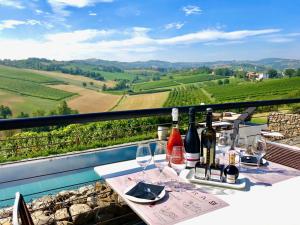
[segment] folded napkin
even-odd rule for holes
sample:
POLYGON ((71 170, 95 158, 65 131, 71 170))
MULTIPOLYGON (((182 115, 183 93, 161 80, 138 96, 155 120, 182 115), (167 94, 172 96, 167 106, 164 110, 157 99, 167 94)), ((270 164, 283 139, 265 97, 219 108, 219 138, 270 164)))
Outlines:
POLYGON ((164 188, 164 186, 149 184, 142 182, 140 182, 137 184, 125 194, 128 195, 138 198, 144 199, 153 200, 161 193, 164 188))

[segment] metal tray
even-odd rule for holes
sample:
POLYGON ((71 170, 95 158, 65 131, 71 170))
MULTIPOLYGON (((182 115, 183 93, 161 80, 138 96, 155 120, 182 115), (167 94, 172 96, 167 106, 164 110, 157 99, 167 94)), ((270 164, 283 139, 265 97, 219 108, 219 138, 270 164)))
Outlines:
POLYGON ((187 174, 185 178, 188 182, 204 185, 213 186, 217 187, 228 188, 232 189, 241 190, 245 189, 247 181, 245 177, 244 176, 240 174, 235 184, 229 184, 225 182, 219 182, 208 180, 202 180, 194 178, 194 171, 192 168, 187 174))

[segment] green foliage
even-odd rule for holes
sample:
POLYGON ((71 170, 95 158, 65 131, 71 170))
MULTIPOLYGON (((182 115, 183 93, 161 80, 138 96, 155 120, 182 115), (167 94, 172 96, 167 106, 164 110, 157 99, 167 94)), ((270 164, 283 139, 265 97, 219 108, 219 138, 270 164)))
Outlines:
POLYGON ((176 88, 171 91, 167 100, 164 105, 166 107, 180 106, 199 105, 200 103, 204 103, 207 104, 211 102, 209 98, 207 96, 203 91, 201 87, 197 85, 187 85, 180 87, 176 88))
POLYGON ((224 76, 232 76, 234 75, 234 71, 228 68, 219 68, 215 69, 215 75, 224 76))
POLYGON ((87 83, 86 82, 82 82, 82 86, 85 87, 87 86, 87 83))
POLYGON ((278 73, 277 70, 273 69, 269 69, 267 72, 267 73, 269 76, 269 78, 274 78, 278 77, 278 73))
POLYGON ((156 137, 157 130, 157 126, 156 124, 169 122, 170 118, 163 117, 159 118, 147 118, 124 120, 100 122, 83 125, 71 125, 47 132, 23 132, 15 135, 0 142, 0 162, 20 160, 20 159, 51 155, 100 147, 104 147, 112 145, 148 139, 156 137))
POLYGON ((237 78, 245 79, 246 77, 247 72, 245 71, 236 70, 235 72, 234 70, 234 76, 237 78))
POLYGON ((295 76, 296 74, 296 70, 292 69, 286 69, 284 72, 285 75, 289 77, 295 76))
POLYGON ((223 85, 223 80, 219 80, 217 81, 218 85, 223 85))
POLYGON ((18 118, 28 118, 29 116, 29 114, 22 111, 22 112, 19 113, 17 117, 18 118))
POLYGON ((10 108, 8 106, 0 105, 0 119, 7 119, 7 118, 12 116, 12 112, 10 108))
POLYGON ((224 79, 223 83, 225 84, 229 84, 230 82, 231 81, 227 78, 225 79, 224 79))
POLYGON ((33 72, 22 69, 13 68, 4 66, 0 66, 0 80, 1 78, 1 77, 19 80, 30 81, 36 83, 42 83, 53 84, 64 83, 54 78, 53 78, 41 75, 38 74, 33 72))
POLYGON ((172 76, 172 79, 162 79, 158 81, 147 82, 143 83, 138 83, 134 85, 134 90, 137 91, 147 90, 175 86, 182 84, 187 84, 201 82, 213 80, 223 78, 222 76, 216 76, 208 74, 187 75, 186 75, 181 74, 176 76, 172 76))
MULTIPOLYGON (((250 101, 261 100, 265 100, 283 98, 287 97, 292 91, 300 90, 300 78, 296 77, 295 78, 285 79, 273 79, 265 80, 261 82, 255 82, 253 83, 245 82, 237 84, 229 84, 221 88, 217 88, 214 86, 209 87, 205 87, 205 90, 213 95, 217 102, 236 102, 248 100, 250 101)), ((300 96, 297 94, 298 98, 300 96)))
POLYGON ((0 89, 2 89, 15 92, 24 95, 32 96, 46 99, 59 100, 75 95, 74 93, 64 91, 48 87, 44 85, 28 81, 22 80, 11 79, 4 77, 0 77, 0 89))

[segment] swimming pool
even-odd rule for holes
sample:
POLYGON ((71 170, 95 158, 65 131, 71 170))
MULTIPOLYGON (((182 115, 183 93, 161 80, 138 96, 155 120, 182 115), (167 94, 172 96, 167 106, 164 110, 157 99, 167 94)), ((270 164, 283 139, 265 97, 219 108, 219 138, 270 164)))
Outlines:
MULTIPOLYGON (((93 168, 96 166, 123 161, 135 159, 137 144, 132 144, 128 145, 124 145, 103 149, 97 149, 87 152, 76 153, 67 155, 16 163, 3 165, 0 166, 0 208, 13 205, 15 193, 18 191, 24 195, 26 201, 48 194, 54 194, 64 189, 74 189, 74 185, 79 186, 86 185, 87 182, 92 182, 102 179, 94 172, 93 168)), ((150 145, 152 152, 155 147, 155 142, 151 141, 150 145)))

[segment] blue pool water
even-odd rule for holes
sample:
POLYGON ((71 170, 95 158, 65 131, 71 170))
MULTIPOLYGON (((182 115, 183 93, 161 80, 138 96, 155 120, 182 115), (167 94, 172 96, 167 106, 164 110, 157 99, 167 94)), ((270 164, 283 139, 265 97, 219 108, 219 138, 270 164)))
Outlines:
MULTIPOLYGON (((62 190, 69 189, 74 189, 87 184, 85 182, 92 182, 102 179, 94 172, 93 167, 106 164, 122 161, 135 159, 136 149, 136 145, 131 145, 84 153, 71 155, 60 157, 54 157, 49 159, 35 160, 24 163, 17 163, 9 165, 0 166, 0 208, 13 205, 15 192, 21 192, 25 197, 25 201, 40 197, 46 194, 54 194, 62 190), (41 176, 39 175, 50 174, 52 173, 58 173, 53 175, 41 176), (10 181, 12 180, 23 179, 18 181, 10 181), (61 172, 63 171, 70 171, 68 172, 61 172)), ((153 152, 155 147, 155 143, 149 143, 153 152)))

